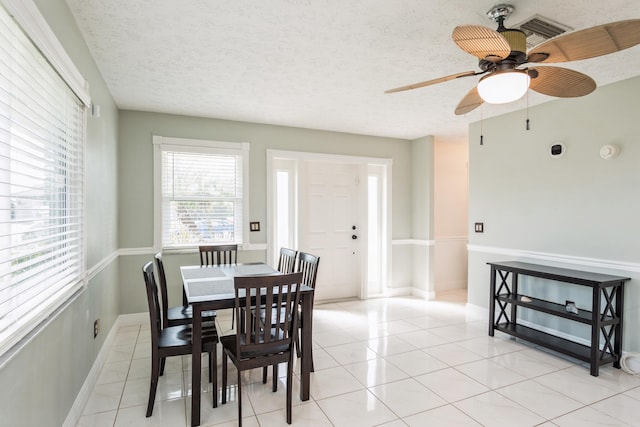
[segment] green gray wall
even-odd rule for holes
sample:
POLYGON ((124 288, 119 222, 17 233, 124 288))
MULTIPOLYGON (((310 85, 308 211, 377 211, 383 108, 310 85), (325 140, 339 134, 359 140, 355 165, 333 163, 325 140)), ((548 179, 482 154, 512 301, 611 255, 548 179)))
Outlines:
MULTIPOLYGON (((555 100, 530 109, 531 131, 525 131, 525 110, 487 120, 483 122, 484 145, 479 145, 480 123, 475 123, 470 126, 469 272, 468 279, 469 303, 488 308, 489 269, 485 262, 514 259, 602 272, 633 278, 625 287, 625 328, 623 348, 630 351, 640 351, 640 338, 634 328, 640 320, 640 227, 638 220, 640 209, 640 143, 638 95, 640 91, 640 76, 632 79, 598 88, 593 94, 580 98, 555 100), (620 156, 611 160, 600 159, 599 150, 604 144, 615 144, 621 148, 620 156), (561 140, 566 146, 566 152, 561 158, 552 158, 548 152, 550 144, 561 140), (473 233, 473 222, 484 222, 484 234, 473 233)), ((590 300, 583 289, 568 288, 568 298, 551 283, 532 283, 536 290, 548 298, 574 299, 580 307, 590 307, 590 300)), ((547 325, 577 338, 586 338, 588 331, 580 330, 570 323, 547 325)))
MULTIPOLYGON (((393 162, 393 207, 392 215, 393 239, 411 238, 411 143, 406 140, 376 137, 261 124, 134 111, 121 111, 119 121, 119 191, 120 205, 119 243, 125 254, 132 254, 121 258, 121 276, 120 300, 122 313, 134 313, 147 310, 140 270, 144 262, 151 259, 153 240, 153 156, 152 135, 174 137, 250 143, 250 219, 266 224, 266 150, 270 149, 381 158, 390 158, 393 162)), ((169 280, 174 283, 170 290, 170 300, 179 301, 180 289, 176 268, 170 268, 173 256, 167 256, 169 280)), ((252 244, 266 244, 265 230, 249 235, 252 244)), ((239 261, 251 259, 265 260, 265 252, 239 254, 239 261)), ((197 254, 192 254, 191 261, 197 263, 197 254)))
POLYGON ((103 344, 119 313, 118 303, 117 218, 117 138, 118 118, 116 106, 79 32, 64 0, 35 0, 36 4, 74 63, 89 83, 92 101, 101 106, 102 114, 100 118, 88 117, 87 127, 86 166, 87 255, 86 264, 89 271, 89 284, 53 318, 37 330, 31 340, 1 364, 0 372, 0 426, 59 426, 63 424, 103 344), (93 320, 101 318, 102 331, 94 341, 93 335, 93 320))

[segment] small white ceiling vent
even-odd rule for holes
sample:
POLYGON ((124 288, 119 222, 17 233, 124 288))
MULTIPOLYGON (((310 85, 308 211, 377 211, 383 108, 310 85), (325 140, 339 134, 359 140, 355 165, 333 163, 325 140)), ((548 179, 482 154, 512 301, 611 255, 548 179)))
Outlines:
POLYGON ((570 27, 553 21, 545 17, 539 15, 535 15, 514 27, 522 31, 526 34, 527 49, 530 49, 539 44, 562 33, 573 30, 570 27))

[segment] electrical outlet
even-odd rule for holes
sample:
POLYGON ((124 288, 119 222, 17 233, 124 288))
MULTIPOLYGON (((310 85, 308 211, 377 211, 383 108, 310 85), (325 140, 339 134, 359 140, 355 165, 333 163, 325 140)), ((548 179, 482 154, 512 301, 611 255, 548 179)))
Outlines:
POLYGON ((100 331, 100 319, 96 319, 94 322, 94 339, 96 338, 100 331))
POLYGON ((483 233, 484 231, 484 223, 480 222, 476 222, 474 225, 474 231, 477 233, 483 233))

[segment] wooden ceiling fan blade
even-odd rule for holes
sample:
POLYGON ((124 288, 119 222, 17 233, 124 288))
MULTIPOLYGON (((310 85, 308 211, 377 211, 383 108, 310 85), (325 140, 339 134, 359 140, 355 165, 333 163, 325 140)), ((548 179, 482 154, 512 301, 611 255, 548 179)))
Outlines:
POLYGON ((498 32, 482 26, 476 26, 468 25, 466 26, 458 26, 453 30, 452 37, 455 43, 464 51, 481 59, 497 62, 508 57, 511 52, 511 47, 505 38, 498 32))
POLYGON ((531 62, 556 63, 587 59, 609 54, 640 44, 640 19, 635 19, 614 22, 558 36, 540 44, 530 51, 528 57, 532 59, 531 62), (539 61, 540 55, 549 55, 544 59, 539 61))
POLYGON ((460 102, 456 108, 455 113, 457 115, 462 115, 467 113, 473 110, 479 106, 484 102, 478 93, 477 86, 467 93, 467 94, 460 102))
POLYGON ((596 83, 592 78, 582 73, 572 70, 564 68, 551 66, 529 68, 538 73, 537 77, 531 79, 530 85, 530 89, 543 94, 562 98, 577 97, 584 96, 592 92, 596 89, 596 83))
POLYGON ((408 85, 392 89, 387 90, 383 93, 393 93, 413 89, 419 88, 448 81, 453 80, 457 78, 471 76, 479 74, 473 71, 468 71, 434 79, 418 83, 408 85))

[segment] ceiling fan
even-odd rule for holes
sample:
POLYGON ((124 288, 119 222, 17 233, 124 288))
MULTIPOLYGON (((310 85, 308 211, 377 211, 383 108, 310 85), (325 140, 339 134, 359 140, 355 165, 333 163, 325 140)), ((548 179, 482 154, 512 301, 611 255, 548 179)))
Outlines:
POLYGON ((388 90, 384 93, 393 93, 427 86, 465 77, 483 75, 476 86, 461 101, 456 108, 455 114, 460 115, 472 111, 484 102, 493 103, 507 103, 519 99, 530 89, 543 94, 558 97, 577 97, 589 94, 596 88, 596 83, 591 77, 573 70, 552 66, 531 67, 523 65, 530 63, 556 63, 587 59, 609 54, 640 44, 640 19, 624 20, 601 25, 557 36, 538 45, 526 54, 526 35, 522 30, 504 28, 504 22, 514 10, 513 5, 499 4, 486 13, 499 25, 496 31, 482 26, 471 25, 459 26, 454 29, 452 36, 455 43, 464 51, 478 57, 480 72, 468 71, 388 90))

